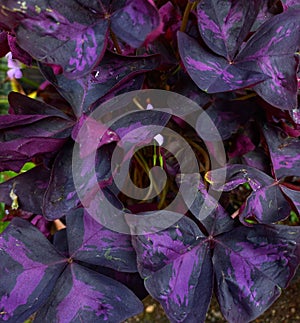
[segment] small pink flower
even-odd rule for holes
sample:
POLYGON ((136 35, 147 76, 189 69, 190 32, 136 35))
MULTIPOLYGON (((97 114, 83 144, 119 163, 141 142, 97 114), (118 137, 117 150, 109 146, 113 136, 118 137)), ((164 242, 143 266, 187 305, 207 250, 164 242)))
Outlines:
POLYGON ((7 60, 7 65, 9 69, 7 72, 7 75, 9 79, 14 79, 12 78, 18 79, 22 78, 21 64, 22 63, 17 60, 12 58, 12 53, 10 52, 5 55, 5 56, 7 60))

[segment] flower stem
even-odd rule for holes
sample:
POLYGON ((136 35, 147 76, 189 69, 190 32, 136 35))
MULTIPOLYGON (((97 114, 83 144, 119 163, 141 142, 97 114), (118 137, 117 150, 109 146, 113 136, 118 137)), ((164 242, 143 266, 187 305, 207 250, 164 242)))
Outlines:
POLYGON ((188 22, 189 15, 192 10, 194 10, 199 1, 194 2, 188 1, 187 5, 185 9, 184 13, 180 30, 181 32, 185 32, 188 22))
POLYGON ((117 39, 117 38, 114 32, 110 29, 110 36, 113 42, 115 48, 117 52, 117 53, 121 55, 122 53, 122 51, 117 39))

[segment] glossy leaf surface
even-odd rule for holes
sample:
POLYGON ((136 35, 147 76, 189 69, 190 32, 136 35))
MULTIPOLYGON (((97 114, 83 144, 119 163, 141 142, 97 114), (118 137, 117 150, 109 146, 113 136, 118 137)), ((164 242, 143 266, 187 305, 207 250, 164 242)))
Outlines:
MULTIPOLYGON (((216 281, 214 288, 222 313, 229 322, 248 322, 254 319, 269 307, 280 294, 282 288, 284 288, 293 276, 300 260, 300 233, 299 228, 289 228, 277 225, 256 225, 249 228, 236 223, 217 208, 211 217, 207 217, 203 222, 206 232, 202 233, 194 222, 185 217, 169 228, 158 233, 139 236, 134 237, 133 241, 138 255, 138 267, 141 274, 145 279, 145 285, 150 294, 160 301, 171 321, 177 322, 204 321, 212 290, 212 279, 216 281), (265 289, 260 289, 262 283, 265 289)), ((194 207, 194 214, 202 206, 201 197, 194 207)))
POLYGON ((30 223, 22 219, 15 218, 4 232, 0 235, 0 246, 1 264, 0 262, 1 276, 5 275, 6 278, 1 280, 0 295, 1 321, 10 322, 23 322, 41 306, 48 298, 55 284, 65 265, 63 257, 59 254, 37 228, 33 227, 30 223))
POLYGON ((257 16, 261 1, 254 1, 250 2, 246 0, 238 1, 228 0, 218 1, 214 0, 210 1, 206 0, 199 3, 197 12, 198 24, 199 30, 203 39, 212 51, 232 61, 249 32, 257 16))
POLYGON ((268 78, 269 77, 260 72, 253 72, 245 67, 243 63, 244 62, 232 64, 226 59, 220 56, 214 54, 201 47, 196 40, 180 32, 178 35, 179 50, 184 66, 195 83, 205 92, 212 93, 230 91, 254 85, 268 78))

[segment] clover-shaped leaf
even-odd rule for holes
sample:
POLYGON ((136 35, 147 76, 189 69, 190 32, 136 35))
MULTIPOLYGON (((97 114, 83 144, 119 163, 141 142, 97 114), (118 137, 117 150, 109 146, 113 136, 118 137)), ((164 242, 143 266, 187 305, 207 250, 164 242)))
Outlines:
POLYGON ((220 191, 230 191, 242 184, 247 183, 249 184, 252 190, 251 194, 249 195, 239 211, 240 219, 246 224, 247 219, 254 219, 261 223, 274 223, 286 219, 289 215, 291 210, 291 206, 290 202, 282 191, 285 187, 283 182, 280 182, 261 171, 253 167, 240 164, 233 165, 227 165, 226 170, 227 178, 225 184, 222 181, 220 184, 220 179, 225 169, 218 169, 208 172, 206 175, 207 180, 211 183, 213 189, 220 191))
POLYGON ((160 21, 158 12, 154 5, 147 0, 138 0, 138 7, 135 1, 108 1, 88 4, 77 1, 68 1, 62 6, 59 1, 44 1, 46 0, 20 2, 15 0, 7 0, 2 3, 0 16, 2 21, 0 26, 16 33, 17 44, 37 60, 49 64, 54 64, 62 66, 64 75, 71 79, 76 79, 88 74, 102 58, 106 49, 111 28, 115 34, 130 45, 136 48, 142 45, 148 35, 158 28, 160 21))
MULTIPOLYGON (((269 307, 279 297, 282 288, 285 288, 293 276, 300 261, 300 233, 299 228, 276 225, 268 225, 258 224, 251 227, 245 227, 232 219, 218 206, 202 223, 199 228, 195 222, 185 216, 176 223, 163 231, 133 237, 133 243, 138 255, 138 268, 140 273, 145 279, 145 286, 149 293, 161 303, 172 322, 204 322, 213 289, 213 281, 217 282, 214 290, 225 318, 230 322, 244 323, 253 320, 269 307)), ((207 199, 200 196, 193 207, 193 214, 201 212, 201 202, 206 203, 207 199)))
POLYGON ((121 322, 131 316, 139 313, 142 309, 142 304, 134 294, 126 287, 117 281, 90 269, 89 259, 83 259, 89 262, 80 261, 80 248, 91 250, 92 256, 96 256, 97 261, 105 267, 109 260, 110 268, 117 268, 123 270, 129 268, 134 272, 134 252, 130 244, 130 237, 121 236, 118 240, 118 234, 105 229, 95 221, 89 222, 88 218, 90 216, 80 208, 74 213, 70 214, 67 225, 67 235, 69 230, 73 245, 66 244, 64 249, 61 243, 61 239, 54 239, 54 246, 45 238, 39 230, 23 219, 15 218, 0 237, 1 272, 7 275, 0 288, 0 298, 1 320, 9 322, 22 322, 36 311, 35 321, 40 322, 44 320, 74 322, 81 320, 88 322, 98 322, 102 321, 113 322, 121 322), (116 244, 128 243, 116 253, 112 251, 112 255, 108 255, 108 250, 114 250, 116 244), (75 251, 75 244, 74 233, 81 243, 75 251), (75 222, 81 219, 83 227, 74 227, 75 222), (119 264, 127 261, 130 256, 130 266, 120 266, 119 264))
MULTIPOLYGON (((276 15, 265 22, 246 43, 242 48, 236 49, 241 40, 236 38, 237 44, 232 44, 230 36, 224 44, 225 31, 222 35, 219 26, 215 25, 217 17, 210 17, 208 22, 204 11, 199 3, 199 16, 200 29, 206 41, 216 53, 210 52, 203 47, 194 39, 182 33, 178 33, 179 52, 184 65, 187 71, 199 88, 210 93, 231 91, 251 86, 263 99, 277 108, 291 110, 297 108, 297 72, 299 61, 296 53, 299 48, 299 34, 300 26, 299 19, 300 9, 294 8, 283 13, 276 15), (205 32, 207 28, 211 34, 216 28, 221 41, 213 42, 207 40, 205 32), (238 52, 234 58, 230 58, 237 50, 238 52), (220 47, 225 51, 222 55, 220 47), (200 24, 202 19, 205 23, 200 24)), ((222 14, 225 10, 223 1, 214 2, 216 12, 222 14)), ((208 10, 209 2, 204 2, 203 7, 208 10)), ((241 39, 245 38, 242 31, 241 39)))
POLYGON ((250 2, 246 0, 238 1, 219 1, 214 0, 210 1, 201 1, 198 6, 197 14, 199 30, 203 39, 213 52, 222 56, 223 56, 229 60, 233 60, 242 43, 247 36, 255 20, 258 13, 261 1, 257 0, 250 2))

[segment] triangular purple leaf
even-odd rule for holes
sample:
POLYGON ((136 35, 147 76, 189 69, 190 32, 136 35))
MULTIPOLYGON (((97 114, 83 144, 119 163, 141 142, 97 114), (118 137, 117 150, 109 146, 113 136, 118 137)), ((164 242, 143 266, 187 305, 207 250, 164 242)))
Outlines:
POLYGON ((237 1, 229 0, 231 1, 203 0, 199 4, 197 9, 198 26, 202 37, 209 48, 217 54, 225 57, 231 62, 248 34, 255 20, 259 10, 261 0, 251 1, 245 0, 237 1))
POLYGON ((195 321, 200 322, 204 321, 205 316, 209 303, 212 291, 212 265, 210 257, 210 250, 204 236, 198 228, 195 223, 186 217, 184 217, 168 229, 152 234, 133 236, 133 243, 138 255, 138 266, 140 274, 145 278, 145 285, 149 293, 161 303, 172 322, 176 322, 195 321))
POLYGON ((1 18, 6 15, 6 7, 21 8, 8 13, 14 17, 16 21, 11 21, 9 27, 13 29, 18 25, 15 30, 18 44, 34 58, 45 63, 61 65, 66 76, 70 78, 75 78, 80 77, 90 72, 90 71, 102 57, 106 47, 106 37, 108 30, 108 21, 95 13, 87 7, 77 2, 66 2, 63 7, 59 2, 55 1, 50 4, 45 0, 35 1, 26 1, 26 9, 16 1, 6 1, 1 18))
POLYGON ((111 27, 113 32, 121 39, 131 46, 137 48, 141 46, 144 42, 149 34, 159 27, 160 19, 158 11, 152 3, 154 3, 148 0, 127 0, 125 6, 114 12, 111 18, 111 27))
POLYGON ((169 318, 171 322, 204 322, 212 294, 213 279, 212 278, 212 265, 210 251, 208 246, 204 244, 196 247, 190 251, 180 256, 172 262, 145 279, 145 287, 154 298, 160 302, 169 318))
POLYGON ((19 218, 14 218, 11 223, 4 232, 0 235, 0 254, 1 258, 0 267, 1 276, 6 276, 1 280, 0 291, 0 320, 10 323, 23 322, 41 306, 45 303, 64 268, 65 264, 64 258, 60 255, 38 229, 33 226, 28 222, 19 218))
POLYGON ((34 322, 56 321, 73 323, 78 322, 96 322, 121 323, 129 317, 139 314, 143 309, 143 305, 135 295, 130 290, 120 283, 110 278, 88 269, 75 263, 71 263, 60 277, 47 304, 38 311, 36 316, 34 322))
POLYGON ((108 229, 102 225, 93 218, 85 211, 80 209, 67 215, 68 239, 69 250, 70 256, 76 260, 95 265, 99 265, 111 268, 120 271, 133 272, 137 272, 136 263, 136 255, 131 243, 131 239, 130 235, 122 234, 108 229))
POLYGON ((48 155, 58 151, 62 148, 66 141, 65 139, 34 137, 30 138, 18 139, 6 142, 2 142, 0 146, 0 171, 11 170, 19 172, 22 167, 25 163, 30 161, 34 157, 48 155))
POLYGON ((236 62, 243 62, 248 69, 254 72, 261 72, 270 77, 262 83, 255 85, 254 90, 265 100, 272 105, 281 109, 290 110, 297 107, 297 79, 296 74, 299 63, 299 59, 295 56, 300 42, 300 19, 299 21, 300 10, 294 9, 275 16, 270 19, 259 28, 236 58, 236 62))
POLYGON ((281 293, 281 289, 286 287, 289 282, 294 275, 300 260, 300 235, 299 228, 275 225, 256 225, 252 228, 240 227, 215 238, 216 242, 213 258, 216 282, 215 289, 222 313, 229 322, 243 323, 252 321, 262 313, 278 298, 281 293))
POLYGON ((53 106, 41 101, 32 99, 30 97, 21 94, 17 92, 10 92, 8 96, 10 107, 15 115, 24 115, 22 116, 28 115, 32 116, 39 115, 44 115, 48 116, 57 117, 71 121, 72 119, 68 116, 61 110, 53 106))
POLYGON ((75 80, 71 80, 62 75, 55 75, 51 68, 40 64, 40 68, 45 76, 58 90, 65 99, 72 105, 74 112, 78 117, 92 109, 91 106, 96 106, 103 96, 114 90, 137 75, 153 70, 159 65, 160 60, 160 56, 156 55, 132 57, 125 57, 115 54, 107 53, 102 60, 100 64, 93 68, 93 72, 86 76, 75 80))
POLYGON ((244 205, 243 204, 240 210, 240 218, 246 225, 246 218, 254 218, 261 223, 274 223, 286 219, 289 215, 291 209, 290 205, 282 193, 278 182, 266 174, 259 170, 249 166, 235 164, 237 165, 227 165, 226 170, 227 178, 225 183, 219 183, 218 179, 224 170, 219 169, 208 172, 206 175, 207 180, 211 183, 213 189, 220 191, 230 191, 245 183, 249 184, 253 191, 247 198, 244 205))
POLYGON ((239 62, 233 64, 224 58, 209 52, 200 46, 200 44, 194 39, 179 31, 178 36, 178 40, 180 56, 187 71, 193 80, 198 86, 201 89, 206 92, 211 93, 231 91, 253 85, 263 81, 269 77, 260 72, 254 72, 249 68, 242 63, 244 62, 238 63, 239 62))
POLYGON ((242 125, 248 121, 251 116, 256 112, 256 109, 253 101, 247 100, 244 104, 244 109, 241 109, 240 102, 236 101, 231 102, 226 100, 216 100, 212 105, 205 110, 208 115, 211 119, 215 127, 218 129, 219 133, 217 134, 214 133, 211 128, 211 124, 207 122, 206 118, 201 115, 199 117, 196 126, 197 132, 202 139, 214 141, 219 139, 219 134, 223 140, 229 139, 239 128, 242 125))
POLYGON ((299 215, 300 215, 300 191, 293 190, 283 185, 280 185, 280 187, 284 194, 291 200, 295 207, 299 215))
POLYGON ((300 143, 299 138, 295 138, 289 137, 279 128, 271 125, 265 125, 263 128, 263 132, 268 145, 269 151, 271 158, 272 162, 273 170, 277 179, 279 180, 287 176, 299 176, 300 172, 300 157, 299 153, 300 149, 300 143))
POLYGON ((79 198, 78 198, 73 180, 72 167, 72 158, 73 148, 74 144, 70 141, 59 153, 56 158, 52 167, 49 185, 45 193, 42 207, 44 216, 49 220, 54 220, 62 217, 66 215, 70 210, 75 209, 79 202, 79 198))

